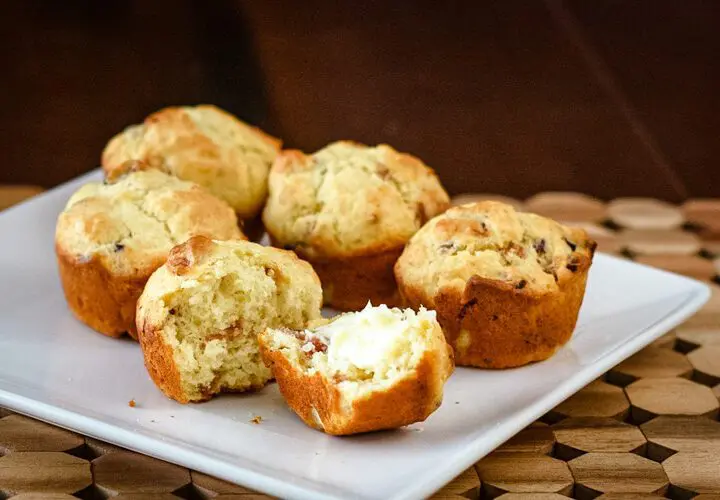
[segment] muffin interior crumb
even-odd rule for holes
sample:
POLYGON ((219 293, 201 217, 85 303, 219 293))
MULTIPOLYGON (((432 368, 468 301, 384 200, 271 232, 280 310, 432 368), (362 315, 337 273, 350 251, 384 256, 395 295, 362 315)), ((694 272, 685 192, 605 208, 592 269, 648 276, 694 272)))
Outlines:
POLYGON ((178 289, 163 298, 168 317, 162 330, 166 343, 173 349, 175 364, 180 372, 183 391, 193 399, 223 391, 262 387, 272 376, 262 362, 256 336, 268 326, 291 325, 305 325, 310 318, 309 309, 290 305, 288 301, 296 301, 298 297, 279 270, 265 259, 236 248, 235 253, 238 259, 220 259, 202 273, 189 279, 178 289))

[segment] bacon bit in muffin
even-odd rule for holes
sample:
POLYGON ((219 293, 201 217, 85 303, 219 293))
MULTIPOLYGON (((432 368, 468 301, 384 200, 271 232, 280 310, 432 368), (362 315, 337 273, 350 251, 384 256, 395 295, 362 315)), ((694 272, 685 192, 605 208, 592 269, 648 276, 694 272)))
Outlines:
POLYGON ((297 331, 290 332, 298 339, 303 342, 302 350, 308 357, 312 357, 313 353, 319 352, 323 353, 327 351, 327 345, 321 341, 318 337, 314 336, 308 336, 305 332, 297 331))
POLYGON ((451 251, 454 250, 455 245, 454 241, 446 241, 438 246, 438 250, 442 253, 446 253, 451 251))
POLYGON ((136 401, 133 399, 132 399, 128 402, 128 406, 132 408, 135 408, 137 405, 136 401))
POLYGON ((541 239, 536 241, 535 241, 534 245, 533 245, 537 253, 543 255, 546 251, 546 243, 545 239, 541 239))
POLYGON ((303 346, 302 349, 308 356, 312 356, 314 353, 319 352, 323 353, 327 351, 327 345, 325 344, 316 337, 306 338, 306 342, 303 346))
POLYGON ((579 262, 575 257, 571 257, 568 262, 566 266, 568 270, 572 272, 576 272, 578 270, 579 262))
POLYGON ((515 242, 510 242, 505 250, 507 252, 513 252, 521 258, 525 258, 526 256, 526 252, 524 247, 515 242))
POLYGON ((256 424, 256 425, 261 423, 263 419, 262 418, 261 416, 255 415, 250 421, 251 423, 256 424))

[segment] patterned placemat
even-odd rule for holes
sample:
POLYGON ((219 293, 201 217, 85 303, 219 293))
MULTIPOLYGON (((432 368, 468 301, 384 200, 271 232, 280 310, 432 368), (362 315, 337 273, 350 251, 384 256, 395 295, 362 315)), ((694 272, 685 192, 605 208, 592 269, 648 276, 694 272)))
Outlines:
MULTIPOLYGON (((434 499, 488 498, 517 499, 663 498, 720 500, 720 287, 717 280, 720 258, 720 200, 691 200, 680 207, 648 198, 622 198, 607 203, 578 193, 543 193, 524 201, 508 200, 531 211, 584 227, 599 243, 600 250, 712 283, 713 298, 691 319, 571 397, 449 484, 434 499)), ((0 409, 0 498, 91 499, 117 498, 150 499, 264 499, 269 497, 224 482, 0 409)), ((7 192, 13 202, 22 197, 12 188, 0 188, 0 207, 7 192)), ((455 198, 458 203, 492 196, 464 195, 455 198)))

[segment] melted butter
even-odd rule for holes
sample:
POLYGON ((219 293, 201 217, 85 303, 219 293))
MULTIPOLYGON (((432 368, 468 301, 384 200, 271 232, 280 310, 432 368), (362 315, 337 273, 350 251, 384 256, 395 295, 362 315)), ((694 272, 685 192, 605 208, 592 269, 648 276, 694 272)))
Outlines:
POLYGON ((422 328, 429 322, 435 322, 435 312, 421 308, 417 313, 411 309, 402 310, 395 308, 391 309, 384 305, 374 307, 369 303, 362 311, 344 314, 328 324, 317 329, 312 333, 325 341, 328 346, 327 353, 329 365, 343 371, 348 365, 371 372, 378 366, 411 350, 411 338, 408 334, 409 329, 422 328))

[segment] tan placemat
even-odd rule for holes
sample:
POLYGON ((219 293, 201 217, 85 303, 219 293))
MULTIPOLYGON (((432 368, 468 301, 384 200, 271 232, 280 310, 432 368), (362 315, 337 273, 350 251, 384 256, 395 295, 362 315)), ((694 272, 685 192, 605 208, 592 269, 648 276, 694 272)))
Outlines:
MULTIPOLYGON (((445 487, 435 498, 451 499, 472 498, 532 499, 573 498, 691 498, 720 500, 720 424, 718 420, 720 392, 720 286, 713 284, 713 298, 698 314, 639 353, 619 365, 544 416, 445 487)), ((115 498, 257 499, 269 497, 191 471, 103 443, 0 409, 0 498, 115 498)), ((627 198, 604 202, 576 193, 543 193, 517 205, 587 229, 598 241, 601 250, 714 283, 720 250, 720 200, 692 200, 679 207, 658 200, 627 198)), ((18 200, 17 190, 0 188, 0 204, 14 202, 18 200)), ((462 203, 477 196, 463 195, 462 203)))

